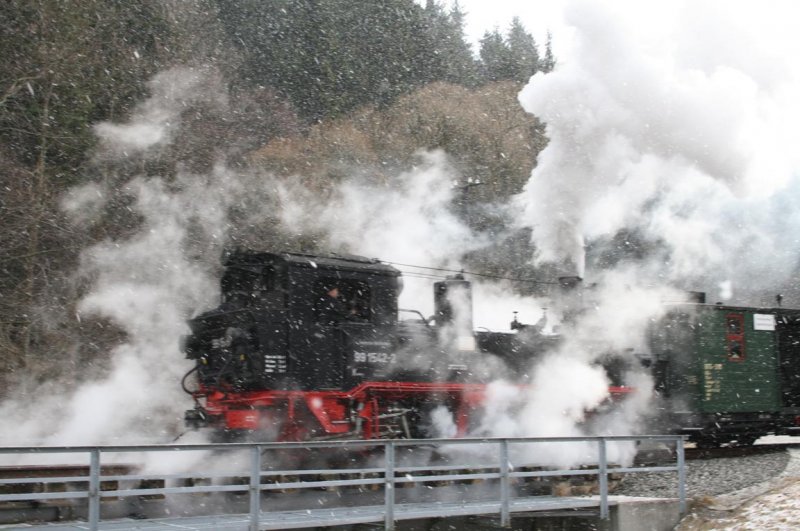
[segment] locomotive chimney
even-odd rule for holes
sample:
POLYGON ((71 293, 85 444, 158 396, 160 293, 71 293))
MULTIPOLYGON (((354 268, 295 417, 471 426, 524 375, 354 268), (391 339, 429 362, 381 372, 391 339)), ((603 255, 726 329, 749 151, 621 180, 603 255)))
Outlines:
POLYGON ((557 278, 562 292, 563 293, 569 292, 575 289, 581 285, 583 279, 578 276, 563 276, 557 278))
POLYGON ((451 327, 454 333, 457 350, 474 350, 473 323, 473 314, 471 284, 461 273, 434 284, 434 306, 436 323, 440 327, 451 327))
POLYGON ((706 293, 698 291, 688 291, 687 294, 687 302, 693 303, 704 304, 706 303, 706 293))
POLYGON ((573 276, 563 276, 558 278, 559 288, 558 300, 557 305, 561 311, 563 322, 569 322, 581 311, 583 304, 583 279, 579 276, 575 275, 573 276))

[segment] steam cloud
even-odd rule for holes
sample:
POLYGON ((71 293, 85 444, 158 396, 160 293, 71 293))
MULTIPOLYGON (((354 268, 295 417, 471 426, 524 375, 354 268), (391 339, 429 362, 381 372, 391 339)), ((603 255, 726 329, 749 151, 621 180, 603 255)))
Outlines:
MULTIPOLYGON (((417 166, 397 176, 391 185, 380 186, 357 181, 343 183, 332 196, 323 200, 306 189, 284 185, 278 187, 282 205, 281 220, 286 230, 319 233, 327 241, 327 247, 392 262, 447 268, 459 267, 462 253, 482 247, 488 243, 485 236, 471 232, 449 208, 455 192, 451 182, 459 176, 442 151, 419 152, 417 166)), ((400 307, 419 309, 429 316, 432 312, 430 279, 420 279, 412 276, 405 278, 400 307)))
MULTIPOLYGON (((111 366, 107 376, 75 390, 55 389, 28 406, 12 402, 1 404, 4 444, 107 444, 169 442, 182 431, 182 412, 192 404, 180 388, 180 378, 192 366, 178 349, 178 338, 187 331, 185 319, 216 304, 219 291, 216 268, 223 247, 231 242, 233 211, 252 228, 277 223, 283 234, 316 234, 321 248, 442 265, 452 265, 451 257, 481 244, 480 238, 461 225, 449 210, 454 172, 442 152, 420 153, 418 166, 397 177, 395 186, 382 188, 355 183, 345 184, 324 202, 304 190, 254 170, 233 171, 220 161, 209 174, 195 174, 176 167, 173 175, 153 176, 135 174, 119 183, 128 168, 156 158, 173 141, 180 126, 181 111, 188 105, 217 106, 224 110, 228 100, 219 76, 212 70, 178 68, 160 73, 150 84, 151 95, 125 123, 102 123, 94 126, 100 142, 95 158, 99 168, 108 171, 100 181, 75 188, 63 198, 62 205, 78 225, 92 226, 120 195, 127 200, 126 206, 140 221, 134 234, 99 243, 82 253, 80 277, 92 280, 90 292, 78 303, 79 316, 107 318, 125 332, 126 341, 110 353, 111 366)), ((430 300, 429 280, 407 289, 404 296, 413 298, 425 288, 420 300, 430 300)))
POLYGON ((707 287, 728 279, 739 294, 753 304, 765 303, 762 292, 790 283, 797 265, 797 209, 792 208, 798 184, 798 130, 790 125, 800 116, 797 100, 798 67, 793 58, 800 47, 800 40, 789 26, 775 23, 792 12, 792 5, 781 1, 764 10, 743 2, 674 2, 660 8, 630 1, 609 6, 576 0, 568 3, 564 19, 574 30, 574 51, 550 75, 537 74, 519 95, 522 106, 546 121, 549 141, 519 202, 523 225, 533 226, 540 260, 569 260, 580 264, 583 240, 601 242, 622 230, 642 236, 661 252, 663 267, 650 270, 656 277, 686 284, 701 282, 707 287))
MULTIPOLYGON (((80 275, 92 281, 92 290, 78 303, 79 318, 94 316, 108 319, 125 333, 126 341, 110 353, 110 368, 106 377, 76 389, 50 389, 27 406, 11 403, 2 404, 3 442, 14 444, 113 444, 147 442, 170 442, 178 433, 186 397, 176 385, 189 365, 178 350, 177 338, 188 331, 185 318, 196 308, 210 305, 217 295, 213 269, 193 258, 207 252, 217 258, 224 233, 228 196, 242 197, 240 182, 222 168, 203 177, 179 172, 173 181, 136 175, 115 192, 110 183, 100 182, 73 189, 63 200, 62 206, 80 224, 87 226, 95 222, 116 192, 131 199, 130 208, 141 220, 138 231, 129 237, 101 242, 83 252, 80 275)), ((225 100, 214 79, 192 69, 177 69, 160 74, 150 83, 153 96, 141 105, 128 124, 98 124, 95 129, 101 141, 96 158, 106 164, 122 164, 130 158, 146 160, 170 139, 169 130, 177 126, 180 105, 195 99, 220 105, 225 100)))
MULTIPOLYGON (((500 387, 492 396, 487 431, 520 435, 576 435, 577 413, 601 404, 606 394, 602 374, 587 365, 607 351, 642 353, 644 328, 663 313, 662 301, 679 300, 679 294, 655 286, 720 287, 719 295, 728 300, 735 289, 742 303, 770 304, 775 289, 791 290, 798 262, 796 211, 792 207, 798 182, 797 131, 786 126, 798 117, 796 100, 798 67, 790 61, 800 42, 790 27, 775 27, 774 21, 791 6, 783 2, 767 13, 744 4, 679 2, 659 9, 630 2, 609 6, 576 0, 567 4, 564 15, 575 39, 572 52, 553 73, 535 75, 519 96, 522 106, 545 121, 550 142, 518 201, 519 225, 532 227, 538 262, 557 262, 582 277, 586 241, 597 254, 616 251, 609 245, 619 233, 644 239, 644 258, 596 276, 595 306, 571 326, 569 336, 557 353, 534 368, 533 382, 525 397, 500 387), (562 384, 546 393, 552 381, 562 384)), ((584 427, 604 434, 634 431, 646 417, 650 382, 641 374, 637 375, 639 391, 609 418, 596 419, 584 427)), ((579 459, 580 450, 573 455, 554 454, 556 461, 579 459)), ((630 449, 618 447, 619 457, 624 459, 630 449)))

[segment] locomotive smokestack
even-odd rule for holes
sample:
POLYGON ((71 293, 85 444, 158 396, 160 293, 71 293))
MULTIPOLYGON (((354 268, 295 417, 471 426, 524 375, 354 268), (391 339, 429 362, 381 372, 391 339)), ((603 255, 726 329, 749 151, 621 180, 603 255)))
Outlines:
POLYGON ((434 283, 434 297, 435 315, 437 324, 442 325, 459 321, 469 325, 469 329, 472 330, 472 300, 471 283, 461 274, 449 276, 446 280, 434 283))
POLYGON ((706 293, 699 291, 689 291, 687 294, 687 302, 702 304, 706 304, 706 293))
POLYGON ((459 274, 449 277, 443 281, 434 284, 434 303, 436 324, 441 327, 451 327, 454 333, 455 343, 458 350, 474 350, 475 346, 473 334, 473 312, 471 283, 464 279, 463 275, 459 274))
POLYGON ((579 276, 563 276, 558 278, 559 288, 559 292, 557 305, 560 309, 564 322, 569 322, 579 313, 583 305, 583 279, 579 276))
POLYGON ((562 292, 567 292, 571 291, 575 289, 581 285, 583 279, 579 276, 563 276, 558 278, 558 281, 562 292))

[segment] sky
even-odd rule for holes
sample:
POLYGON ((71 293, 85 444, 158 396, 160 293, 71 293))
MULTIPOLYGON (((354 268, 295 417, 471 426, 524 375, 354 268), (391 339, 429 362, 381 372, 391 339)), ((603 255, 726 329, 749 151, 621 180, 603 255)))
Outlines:
POLYGON ((473 51, 477 54, 479 47, 479 42, 485 32, 499 29, 501 33, 505 33, 509 26, 513 17, 518 16, 526 27, 533 35, 537 43, 543 46, 547 38, 547 32, 563 33, 564 27, 561 15, 563 4, 563 0, 497 0, 489 1, 483 0, 443 0, 442 4, 450 8, 457 1, 466 16, 466 25, 465 30, 468 41, 473 45, 473 51))
MULTIPOLYGON (((697 13, 699 19, 703 19, 705 14, 716 13, 721 20, 736 19, 743 25, 754 27, 775 27, 781 35, 800 17, 800 3, 789 0, 772 0, 763 3, 746 0, 711 0, 662 2, 654 0, 616 0, 612 2, 591 1, 577 2, 566 0, 437 0, 448 9, 457 2, 466 16, 465 32, 476 56, 479 49, 479 42, 485 32, 498 29, 505 34, 513 17, 517 16, 542 48, 547 40, 548 31, 553 34, 553 50, 559 62, 567 59, 572 52, 573 26, 565 21, 570 10, 582 9, 588 6, 602 7, 629 19, 642 19, 641 27, 645 28, 660 25, 660 21, 671 21, 679 11, 686 10, 697 13)), ((775 41, 775 36, 761 30, 757 35, 766 42, 775 41)), ((776 46, 776 52, 791 52, 776 46)), ((705 33, 705 29, 700 27, 700 37, 705 33)), ((425 0, 416 0, 421 4, 425 5, 425 0)), ((791 51, 798 51, 794 44, 791 51)), ((713 37, 713 28, 708 28, 713 37)))

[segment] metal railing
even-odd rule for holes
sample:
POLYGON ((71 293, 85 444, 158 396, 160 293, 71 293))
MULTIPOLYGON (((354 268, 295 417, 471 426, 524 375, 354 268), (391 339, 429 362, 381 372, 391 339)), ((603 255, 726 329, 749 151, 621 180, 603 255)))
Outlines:
POLYGON ((232 444, 74 447, 0 447, 0 454, 32 455, 42 459, 49 454, 82 454, 88 457, 88 474, 66 476, 0 478, 0 502, 43 501, 62 499, 88 500, 87 519, 90 529, 97 530, 101 519, 101 501, 106 498, 146 497, 221 492, 249 493, 249 529, 258 530, 261 523, 276 513, 262 511, 262 496, 269 491, 285 492, 300 489, 336 489, 343 487, 383 489, 383 519, 386 529, 393 530, 397 516, 397 487, 406 484, 420 485, 447 482, 471 483, 480 480, 497 480, 496 497, 488 511, 499 515, 501 525, 510 525, 513 500, 536 498, 520 491, 516 497, 513 490, 525 480, 541 481, 549 478, 588 476, 598 478, 594 497, 601 518, 609 518, 609 474, 642 473, 677 473, 677 494, 681 514, 686 512, 686 482, 683 438, 679 436, 624 436, 620 437, 546 438, 386 440, 232 444), (219 463, 224 458, 230 467, 227 471, 146 474, 132 473, 102 474, 103 459, 119 462, 121 455, 151 455, 156 452, 198 452, 211 452, 207 458, 219 463), (670 453, 668 464, 657 466, 611 466, 608 460, 609 449, 617 449, 614 445, 643 443, 662 443, 670 453), (366 463, 373 466, 325 468, 300 467, 273 469, 274 463, 285 463, 300 456, 317 456, 337 449, 362 455, 355 464, 366 463), (558 468, 536 458, 542 448, 565 448, 571 444, 580 444, 585 457, 582 467, 558 468), (415 464, 414 450, 433 449, 444 464, 415 464), (52 484, 69 485, 73 490, 48 492, 46 486, 52 484), (163 487, 144 488, 140 482, 155 482, 163 487), (2 493, 27 488, 32 492, 2 493))

